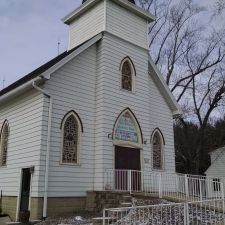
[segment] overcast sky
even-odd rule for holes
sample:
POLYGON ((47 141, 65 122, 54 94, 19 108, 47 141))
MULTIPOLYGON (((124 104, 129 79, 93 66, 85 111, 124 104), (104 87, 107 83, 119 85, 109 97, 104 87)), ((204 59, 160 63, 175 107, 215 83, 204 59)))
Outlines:
POLYGON ((6 86, 20 78, 57 55, 57 43, 59 38, 61 43, 60 50, 62 52, 66 50, 68 42, 68 29, 67 25, 64 25, 61 19, 63 17, 81 4, 81 0, 0 0, 0 89, 2 88, 3 78, 5 78, 5 86, 6 86))
MULTIPOLYGON (((68 42, 68 27, 61 22, 61 18, 76 8, 81 4, 81 0, 0 0, 0 89, 2 88, 3 82, 3 78, 5 78, 5 87, 33 70, 57 55, 57 42, 60 41, 60 53, 66 50, 68 42)), ((214 2, 216 0, 200 0, 204 5, 214 2)))

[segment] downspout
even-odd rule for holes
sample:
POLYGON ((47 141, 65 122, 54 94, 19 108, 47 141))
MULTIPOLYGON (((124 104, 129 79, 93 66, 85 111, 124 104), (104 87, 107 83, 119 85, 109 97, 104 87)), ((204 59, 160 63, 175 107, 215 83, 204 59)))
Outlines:
POLYGON ((49 165, 50 147, 51 130, 52 116, 52 110, 53 100, 50 94, 42 89, 38 86, 36 85, 35 81, 33 81, 32 86, 38 91, 42 93, 47 97, 49 98, 49 104, 48 121, 48 125, 47 142, 46 160, 45 176, 44 191, 43 214, 43 218, 46 218, 47 216, 47 208, 48 192, 48 188, 49 170, 49 165))

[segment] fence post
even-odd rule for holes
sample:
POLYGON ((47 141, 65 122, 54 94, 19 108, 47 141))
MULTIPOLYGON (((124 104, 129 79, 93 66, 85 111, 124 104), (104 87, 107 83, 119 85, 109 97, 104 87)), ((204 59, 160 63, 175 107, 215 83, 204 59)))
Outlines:
POLYGON ((202 180, 200 178, 199 182, 200 194, 200 201, 202 201, 203 200, 202 195, 202 180))
POLYGON ((186 207, 187 209, 187 203, 184 203, 184 225, 187 225, 187 212, 186 207))
POLYGON ((106 216, 105 213, 106 215, 105 209, 104 207, 103 212, 103 225, 105 225, 105 220, 106 216))
POLYGON ((128 183, 129 185, 128 186, 130 194, 132 193, 132 187, 131 174, 131 170, 129 170, 128 173, 128 183))
POLYGON ((184 225, 189 225, 189 207, 188 203, 184 203, 184 225))
POLYGON ((224 193, 224 182, 223 178, 221 183, 220 181, 221 192, 222 202, 222 206, 223 210, 222 208, 223 212, 223 222, 225 225, 225 201, 224 196, 225 198, 224 193))
POLYGON ((188 177, 186 173, 185 176, 185 189, 186 199, 190 198, 189 197, 189 192, 188 181, 188 177))
POLYGON ((159 198, 162 198, 162 175, 160 172, 159 177, 159 198))

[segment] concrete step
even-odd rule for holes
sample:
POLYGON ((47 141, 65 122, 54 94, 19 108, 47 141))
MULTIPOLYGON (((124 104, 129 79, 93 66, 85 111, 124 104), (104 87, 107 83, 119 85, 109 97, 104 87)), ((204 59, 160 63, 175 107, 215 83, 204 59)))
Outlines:
POLYGON ((111 217, 104 217, 106 218, 102 217, 97 217, 92 219, 93 225, 102 225, 105 218, 106 225, 107 223, 108 225, 108 223, 113 221, 115 219, 111 217))
POLYGON ((132 205, 132 203, 130 202, 122 202, 119 204, 123 207, 131 207, 132 205))
POLYGON ((122 198, 123 199, 127 201, 131 201, 132 200, 132 196, 130 195, 123 195, 122 198))
POLYGON ((19 222, 7 222, 4 224, 9 225, 23 225, 23 223, 19 222))

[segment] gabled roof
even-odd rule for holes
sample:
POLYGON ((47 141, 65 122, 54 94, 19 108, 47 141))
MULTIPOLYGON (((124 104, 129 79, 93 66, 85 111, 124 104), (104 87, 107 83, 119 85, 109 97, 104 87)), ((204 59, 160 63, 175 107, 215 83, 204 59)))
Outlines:
POLYGON ((161 93, 164 97, 171 110, 174 117, 174 118, 179 116, 182 115, 182 110, 179 105, 169 88, 164 79, 161 73, 153 61, 150 55, 149 56, 149 72, 151 76, 155 82, 159 89, 161 93))
POLYGON ((215 154, 213 153, 217 154, 215 153, 220 152, 224 151, 225 153, 225 146, 223 146, 221 147, 210 151, 209 154, 215 154))
POLYGON ((63 64, 60 62, 64 61, 66 63, 68 58, 69 59, 75 57, 76 53, 78 54, 94 43, 98 40, 102 38, 102 34, 99 34, 94 37, 90 39, 78 46, 68 51, 63 52, 63 53, 44 64, 30 73, 26 75, 20 79, 0 91, 0 101, 2 96, 13 90, 26 83, 46 72, 51 69, 60 67, 63 64), (75 52, 75 56, 74 54, 75 52))
POLYGON ((77 49, 79 46, 72 49, 70 51, 66 51, 61 54, 58 56, 54 58, 48 62, 44 64, 28 74, 23 77, 10 85, 7 87, 1 90, 0 91, 0 96, 1 96, 12 90, 25 83, 28 81, 29 81, 38 76, 45 71, 54 65, 67 56, 77 49))
MULTIPOLYGON (((49 79, 51 74, 55 71, 61 67, 66 63, 81 53, 89 47, 94 44, 102 38, 104 31, 80 45, 69 51, 67 51, 56 57, 40 67, 25 76, 9 86, 4 89, 0 91, 0 103, 5 101, 7 95, 15 95, 17 90, 21 92, 21 90, 26 88, 22 86, 28 85, 32 86, 32 81, 36 79, 40 76, 47 77, 45 78, 49 79)), ((169 106, 171 110, 174 117, 182 114, 182 110, 176 101, 174 97, 160 72, 149 55, 149 72, 159 89, 169 106)))

